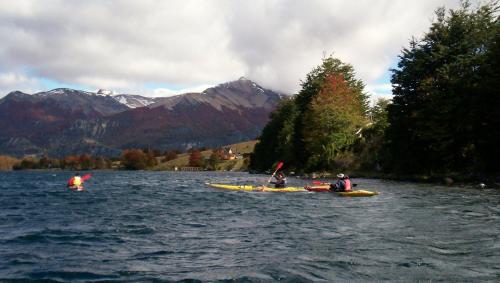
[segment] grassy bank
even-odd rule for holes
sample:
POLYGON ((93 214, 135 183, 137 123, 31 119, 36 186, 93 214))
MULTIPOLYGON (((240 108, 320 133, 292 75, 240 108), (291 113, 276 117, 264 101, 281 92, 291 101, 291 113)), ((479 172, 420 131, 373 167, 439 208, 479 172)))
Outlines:
MULTIPOLYGON (((216 167, 216 171, 244 171, 248 170, 248 157, 242 157, 253 152, 255 145, 258 141, 255 140, 224 146, 224 148, 230 148, 240 157, 236 159, 232 160, 222 160, 217 163, 216 167)), ((175 170, 176 167, 179 170, 184 167, 189 167, 189 153, 184 153, 178 155, 176 159, 171 160, 163 162, 162 158, 158 158, 158 164, 150 169, 159 171, 166 170, 175 170)), ((201 152, 204 159, 208 159, 214 151, 210 149, 201 152)))

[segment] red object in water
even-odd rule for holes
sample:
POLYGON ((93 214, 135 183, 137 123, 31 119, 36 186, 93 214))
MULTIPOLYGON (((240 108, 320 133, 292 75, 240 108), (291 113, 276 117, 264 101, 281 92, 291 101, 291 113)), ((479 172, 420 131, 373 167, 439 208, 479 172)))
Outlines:
POLYGON ((328 192, 330 191, 330 187, 329 184, 325 184, 323 185, 305 186, 304 188, 309 191, 318 192, 328 192))

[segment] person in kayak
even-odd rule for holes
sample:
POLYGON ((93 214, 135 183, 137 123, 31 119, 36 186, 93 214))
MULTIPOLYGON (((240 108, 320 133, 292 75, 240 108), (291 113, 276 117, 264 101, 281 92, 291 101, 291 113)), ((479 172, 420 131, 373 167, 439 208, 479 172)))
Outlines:
POLYGON ((338 180, 336 183, 332 184, 330 184, 330 191, 337 192, 348 192, 352 190, 352 185, 350 180, 348 176, 343 174, 344 173, 341 173, 337 175, 338 180))
POLYGON ((285 175, 281 172, 279 172, 273 177, 277 180, 273 182, 268 182, 275 185, 275 188, 285 188, 286 186, 286 180, 285 175))
POLYGON ((79 173, 77 171, 73 177, 69 179, 68 184, 68 188, 76 190, 83 190, 83 179, 81 178, 79 173))

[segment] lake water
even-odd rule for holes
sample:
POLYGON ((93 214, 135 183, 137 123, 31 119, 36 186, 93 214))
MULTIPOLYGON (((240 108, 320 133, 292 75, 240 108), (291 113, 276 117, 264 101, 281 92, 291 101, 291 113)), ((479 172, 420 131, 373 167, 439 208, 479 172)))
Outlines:
MULTIPOLYGON (((500 194, 499 190, 451 187, 362 179, 353 179, 359 188, 380 191, 381 195, 369 198, 342 198, 329 193, 276 193, 223 191, 204 186, 204 182, 252 184, 265 182, 267 176, 242 173, 121 172, 94 172, 83 193, 66 190, 65 184, 72 172, 0 172, 0 281, 31 282, 41 281, 48 282, 169 282, 173 281, 194 282, 289 282, 398 281, 402 282, 423 281, 500 281, 500 194)), ((290 184, 303 185, 306 181, 289 178, 290 184)))

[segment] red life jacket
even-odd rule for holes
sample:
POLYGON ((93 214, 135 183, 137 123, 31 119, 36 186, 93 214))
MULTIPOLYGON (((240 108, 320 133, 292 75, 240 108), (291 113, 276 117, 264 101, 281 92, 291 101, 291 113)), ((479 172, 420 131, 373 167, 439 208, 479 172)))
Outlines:
POLYGON ((68 186, 73 186, 74 184, 74 177, 73 177, 71 178, 70 178, 68 182, 68 186))
POLYGON ((351 183, 350 179, 344 179, 345 185, 345 191, 351 191, 352 189, 351 183))

